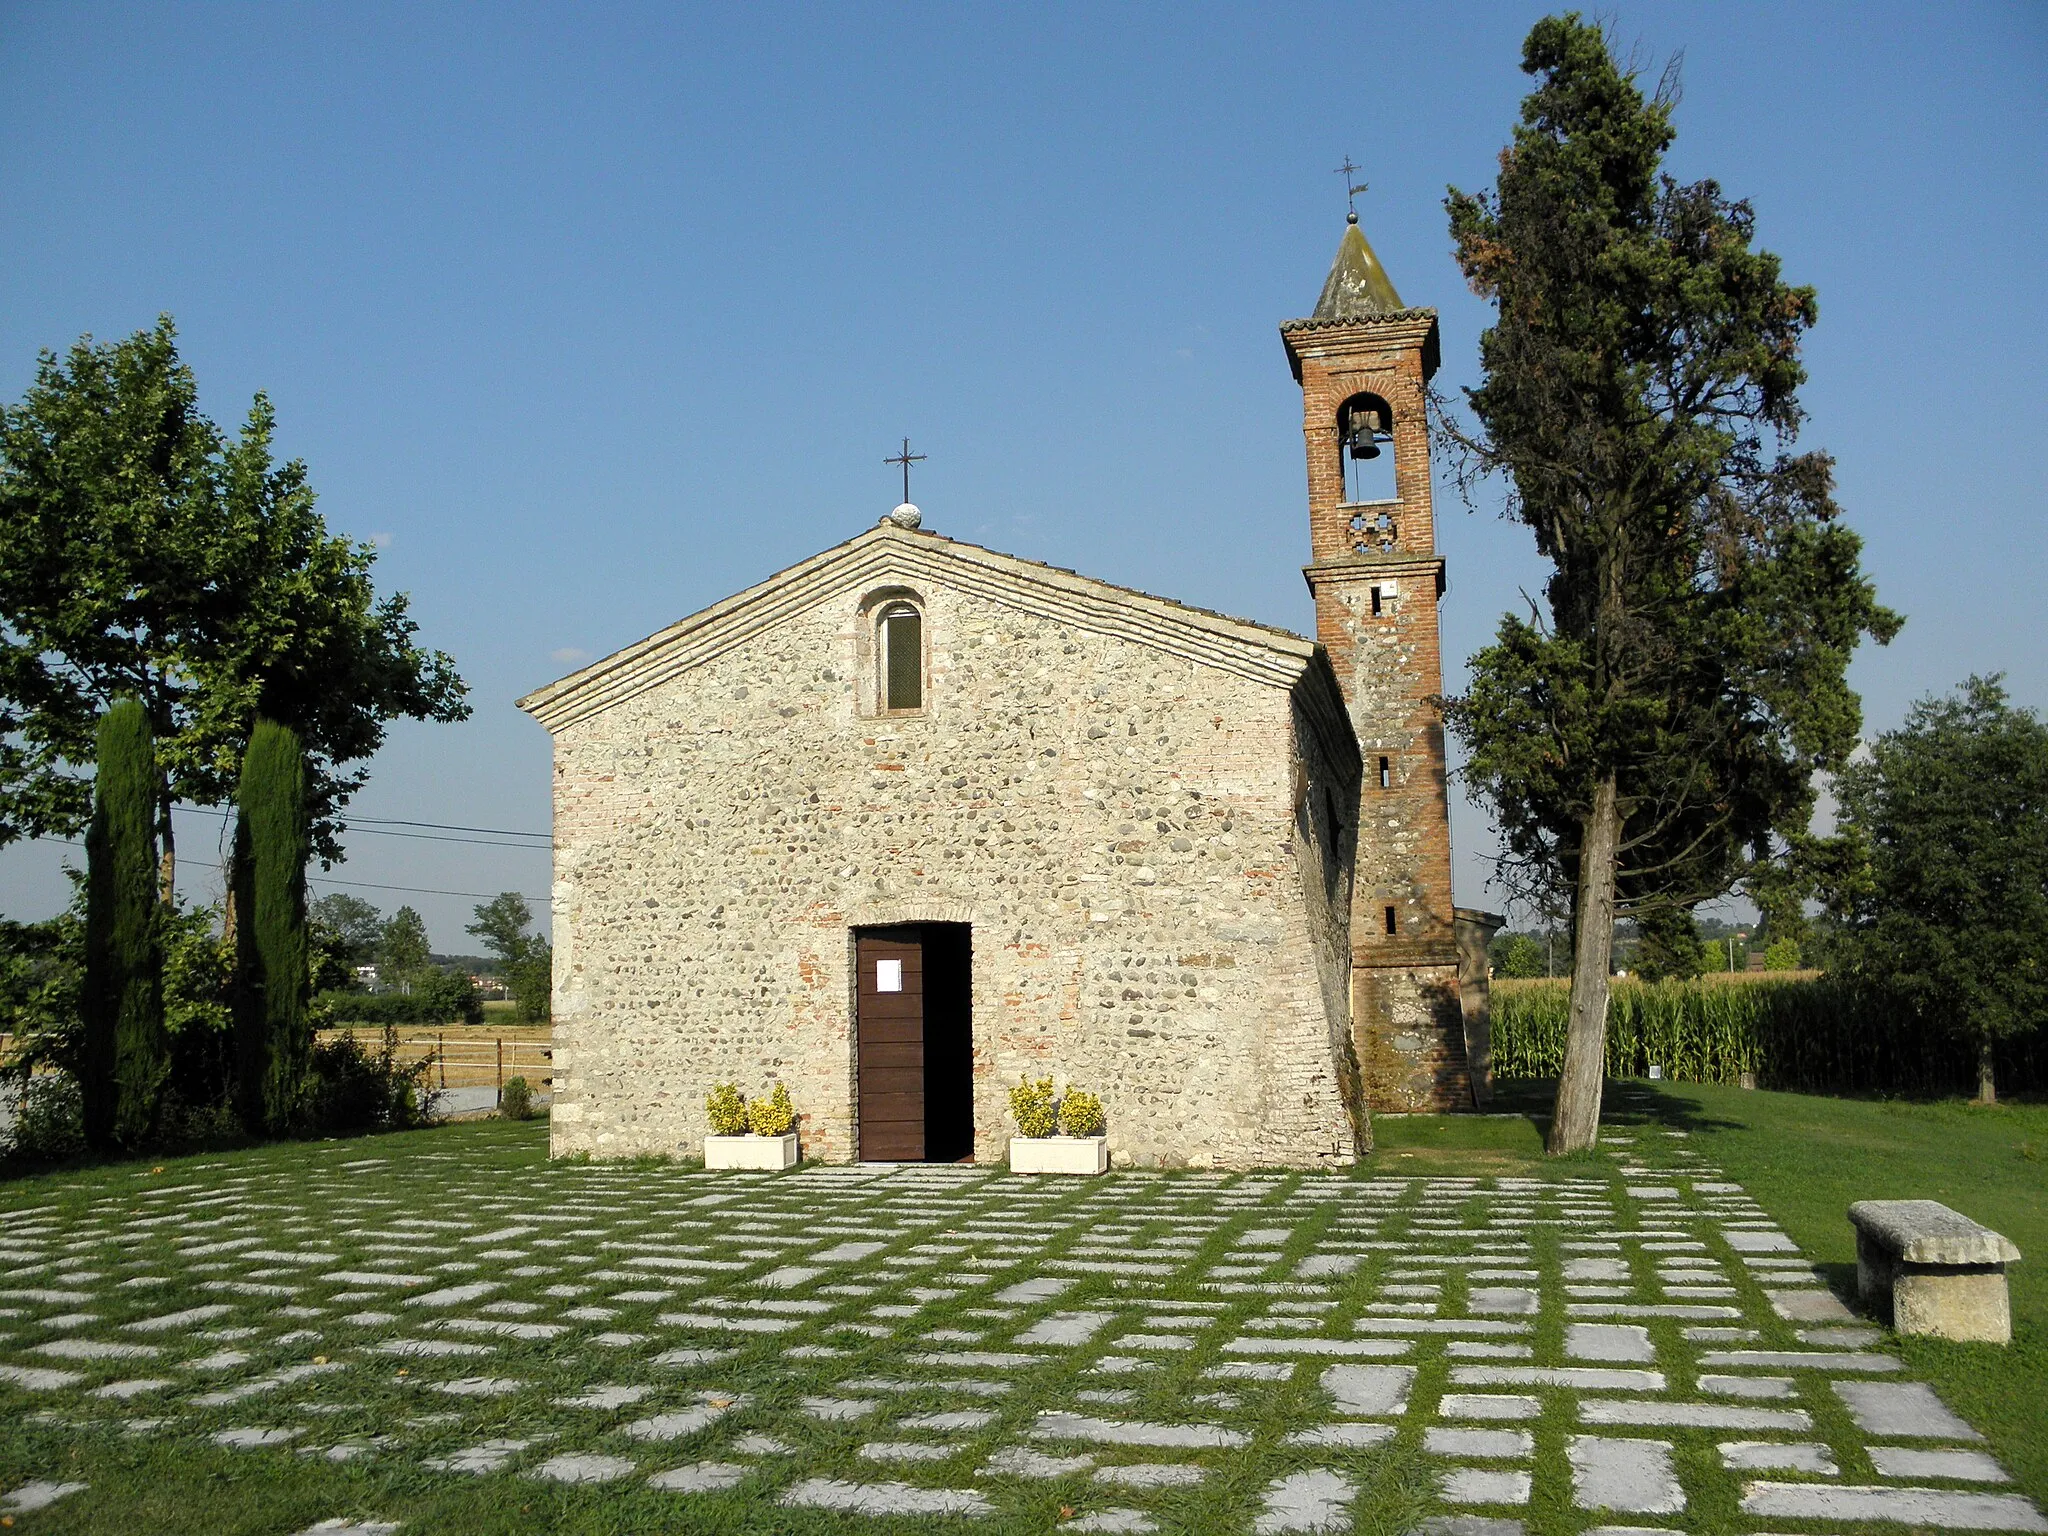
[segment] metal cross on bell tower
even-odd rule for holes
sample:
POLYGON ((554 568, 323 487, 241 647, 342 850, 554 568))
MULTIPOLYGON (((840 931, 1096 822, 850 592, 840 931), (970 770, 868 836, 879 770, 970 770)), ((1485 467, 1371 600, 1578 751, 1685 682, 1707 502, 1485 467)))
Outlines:
POLYGON ((1347 222, 1357 224, 1357 217, 1354 198, 1368 190, 1368 183, 1354 181, 1355 173, 1362 168, 1351 161, 1347 153, 1345 160, 1342 165, 1333 172, 1343 177, 1346 185, 1348 215, 1347 222))

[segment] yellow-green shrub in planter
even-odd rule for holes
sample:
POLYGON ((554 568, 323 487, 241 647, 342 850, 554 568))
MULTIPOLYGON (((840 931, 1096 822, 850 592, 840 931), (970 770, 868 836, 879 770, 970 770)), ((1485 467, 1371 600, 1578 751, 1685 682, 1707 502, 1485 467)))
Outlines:
POLYGON ((1058 1115, 1058 1127, 1062 1135, 1074 1138, 1089 1138, 1101 1135, 1105 1127, 1105 1119, 1100 1099, 1091 1093, 1070 1086, 1060 1103, 1058 1115))
POLYGON ((795 1128, 796 1114, 786 1088, 778 1082, 767 1099, 757 1097, 747 1105, 748 1126, 755 1135, 777 1137, 790 1133, 795 1128))
POLYGON ((1057 1113, 1052 1079, 1048 1077, 1033 1081, 1024 1079, 1010 1090, 1010 1105, 1021 1137, 1038 1138, 1053 1136, 1057 1128, 1057 1113))
POLYGON ((747 1169, 777 1171, 794 1166, 798 1159, 798 1139, 794 1131, 797 1116, 785 1086, 777 1084, 770 1095, 745 1101, 734 1085, 720 1084, 707 1099, 707 1116, 712 1132, 703 1145, 707 1169, 747 1169))
POLYGON ((1050 1077, 1034 1081, 1024 1080, 1011 1090, 1011 1106, 1020 1134, 1010 1141, 1010 1165, 1013 1173, 1097 1174, 1107 1170, 1106 1138, 1101 1135, 1104 1114, 1098 1097, 1070 1085, 1064 1100, 1056 1102, 1050 1077))
POLYGON ((747 1104, 734 1084, 719 1084, 707 1098, 707 1117, 711 1133, 718 1136, 736 1136, 745 1134, 750 1130, 747 1104))

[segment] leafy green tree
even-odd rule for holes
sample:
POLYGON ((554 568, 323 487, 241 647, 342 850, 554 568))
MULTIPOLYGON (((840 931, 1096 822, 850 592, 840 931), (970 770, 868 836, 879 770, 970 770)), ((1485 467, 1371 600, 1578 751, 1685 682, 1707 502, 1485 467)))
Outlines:
POLYGON ((135 1148, 149 1143, 159 1123, 163 1085, 171 1070, 163 1001, 163 969, 158 920, 156 845, 153 833, 159 776, 147 715, 138 700, 118 700, 99 723, 95 754, 97 765, 92 815, 87 834, 83 1069, 80 1080, 86 1138, 95 1149, 135 1148))
MULTIPOLYGON (((77 887, 71 907, 51 920, 33 924, 0 922, 0 1034, 11 1036, 11 1048, 0 1072, 19 1081, 48 1068, 83 1077, 86 1035, 83 1019, 86 881, 75 876, 77 887)), ((164 1020, 170 1048, 171 1076, 165 1092, 185 1106, 220 1104, 225 1099, 231 1074, 233 956, 217 931, 218 913, 210 908, 158 908, 156 919, 162 957, 164 1020)))
POLYGON ((1838 523, 1829 458, 1789 448, 1801 423, 1799 341, 1818 313, 1812 291, 1782 282, 1777 257, 1752 248, 1753 211, 1709 180, 1684 186, 1659 173, 1673 134, 1670 81, 1647 98, 1596 27, 1570 15, 1540 20, 1526 39, 1522 68, 1536 78, 1491 194, 1450 193, 1446 203, 1461 269, 1498 316, 1481 340, 1483 383, 1467 397, 1474 426, 1442 425, 1462 448, 1465 485, 1501 476, 1511 515, 1531 528, 1550 569, 1543 613, 1503 618, 1494 644, 1473 658, 1471 690, 1445 712, 1469 751, 1468 780, 1500 824, 1509 889, 1537 906, 1569 900, 1576 933, 1567 1050, 1548 1142, 1553 1153, 1589 1147, 1597 1137, 1614 922, 1689 907, 1734 888, 1807 832, 1815 773, 1843 762, 1859 730, 1859 702, 1844 676, 1850 652, 1866 632, 1885 640, 1898 628, 1859 571, 1859 539, 1838 523))
POLYGON ((473 982, 465 972, 443 966, 430 966, 414 974, 413 995, 419 999, 424 1015, 434 1022, 456 1022, 475 1024, 483 1022, 483 1010, 473 982))
POLYGON ((1842 969, 1886 986, 1933 1028, 1951 1029, 1977 1047, 1980 1099, 1995 1103, 1994 1050, 2001 1040, 2039 1029, 2048 1011, 2048 728, 2036 713, 2011 706, 1999 677, 1972 677, 1955 696, 1916 702, 1901 729, 1878 736, 1865 759, 1848 764, 1836 777, 1840 835, 1850 856, 1830 894, 1842 969))
POLYGON ((1764 966, 1767 971, 1789 971, 1798 969, 1801 964, 1802 956, 1799 944, 1790 938, 1781 938, 1768 943, 1764 952, 1764 966))
POLYGON ((154 329, 105 346, 83 337, 63 360, 43 353, 35 383, 16 407, 0 408, 0 845, 22 836, 73 832, 85 821, 95 720, 115 697, 134 696, 148 713, 165 779, 155 811, 165 900, 174 882, 173 801, 219 806, 233 799, 243 749, 258 714, 299 731, 308 759, 308 803, 316 852, 338 859, 341 813, 393 718, 462 719, 464 687, 447 655, 419 648, 404 595, 377 599, 371 584, 374 549, 327 533, 301 462, 273 463, 274 411, 259 394, 239 435, 229 440, 199 411, 195 378, 178 356, 173 323, 164 316, 154 329))
POLYGON ((1708 954, 1690 909, 1665 906, 1639 919, 1634 958, 1636 973, 1645 980, 1686 979, 1697 977, 1708 965, 1708 954))
POLYGON ((10 1048, 0 1071, 19 1086, 38 1070, 55 1069, 77 1079, 84 1075, 84 1033, 81 1004, 83 973, 83 884, 81 880, 70 909, 50 920, 27 924, 0 919, 0 1032, 9 1038, 10 1048))
POLYGON ((299 736, 288 727, 259 718, 252 733, 242 769, 235 863, 241 921, 237 929, 239 977, 236 1024, 238 1107, 244 1126, 253 1133, 280 1134, 292 1126, 299 1108, 312 1047, 309 1007, 310 957, 306 915, 306 866, 311 850, 306 799, 306 769, 299 736))
POLYGON ((1491 960, 1496 974, 1501 977, 1519 979, 1540 977, 1545 974, 1545 954, 1541 941, 1527 933, 1509 932, 1498 936, 1491 946, 1491 960))
POLYGON ((374 904, 348 893, 332 893, 310 901, 308 911, 309 938, 312 948, 313 987, 316 994, 332 990, 356 990, 361 985, 355 968, 373 961, 381 944, 384 916, 374 904))
POLYGON ((533 921, 530 905, 524 896, 516 892, 507 891, 474 908, 475 921, 466 926, 466 932, 480 939, 487 950, 509 968, 522 958, 531 940, 527 930, 533 921))
POLYGON ((552 948, 548 938, 536 936, 530 943, 519 962, 509 970, 508 977, 522 1022, 547 1022, 551 1017, 552 971, 552 948))
POLYGON ((407 987, 411 978, 429 966, 430 946, 426 929, 420 914, 409 906, 401 906, 384 924, 377 947, 377 960, 381 981, 407 987))
POLYGON ((481 939, 488 950, 502 962, 507 982, 518 1004, 520 1017, 529 1023, 549 1018, 552 977, 552 950, 547 938, 527 932, 534 919, 527 898, 517 892, 505 892, 474 909, 476 920, 465 930, 481 939))
POLYGON ((166 1091, 171 1109, 180 1113, 207 1112, 225 1130, 233 1119, 236 947, 220 932, 220 911, 212 906, 159 907, 158 920, 164 955, 165 1018, 171 1044, 172 1075, 166 1091))
POLYGON ((364 899, 345 893, 331 893, 313 900, 309 906, 309 922, 341 961, 351 966, 370 962, 377 952, 382 939, 384 920, 379 908, 364 899))

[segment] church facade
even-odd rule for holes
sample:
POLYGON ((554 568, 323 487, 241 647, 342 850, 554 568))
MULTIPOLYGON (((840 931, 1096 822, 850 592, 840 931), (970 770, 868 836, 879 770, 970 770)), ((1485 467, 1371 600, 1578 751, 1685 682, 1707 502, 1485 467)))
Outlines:
POLYGON ((716 1083, 790 1088, 806 1153, 830 1160, 1000 1160, 1009 1135, 1008 1088, 1028 1076, 1099 1093, 1118 1165, 1344 1165, 1370 1146, 1370 1109, 1469 1105, 1467 1034, 1450 878, 1435 616, 1443 570, 1432 549, 1422 396, 1437 344, 1433 311, 1404 309, 1353 224, 1313 317, 1282 328, 1304 394, 1317 638, 1307 639, 940 537, 906 505, 866 532, 520 701, 554 739, 555 1152, 694 1154, 706 1132, 704 1097, 716 1083), (1346 457, 1392 459, 1392 495, 1361 502, 1346 457))

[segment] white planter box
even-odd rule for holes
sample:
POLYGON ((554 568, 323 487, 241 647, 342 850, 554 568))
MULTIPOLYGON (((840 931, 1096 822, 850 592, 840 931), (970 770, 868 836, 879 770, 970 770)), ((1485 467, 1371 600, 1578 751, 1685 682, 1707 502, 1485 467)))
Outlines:
POLYGON ((1082 1138, 1055 1136, 1042 1138, 1013 1137, 1009 1142, 1011 1172, 1019 1174, 1050 1174, 1095 1175, 1107 1172, 1108 1154, 1105 1136, 1082 1138))
POLYGON ((798 1136, 793 1132, 778 1137, 753 1135, 707 1136, 704 1146, 705 1168, 710 1169, 735 1169, 780 1171, 794 1166, 798 1160, 798 1136))

